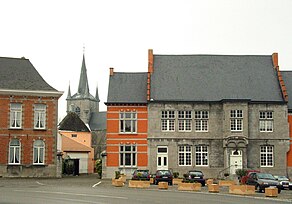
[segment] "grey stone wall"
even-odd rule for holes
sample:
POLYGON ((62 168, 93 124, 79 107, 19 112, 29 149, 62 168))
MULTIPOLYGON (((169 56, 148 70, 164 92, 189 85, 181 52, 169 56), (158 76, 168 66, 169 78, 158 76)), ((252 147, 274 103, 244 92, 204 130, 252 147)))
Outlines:
POLYGON ((238 149, 243 151, 243 168, 258 169, 265 172, 276 173, 283 173, 287 171, 286 156, 289 149, 289 138, 287 112, 287 106, 283 104, 253 104, 246 102, 203 103, 159 103, 151 102, 148 107, 148 132, 149 170, 154 173, 157 168, 157 146, 168 146, 168 168, 173 170, 179 172, 181 176, 189 170, 194 169, 202 170, 206 177, 217 177, 220 172, 229 167, 229 155, 231 150, 238 149), (192 132, 178 132, 178 124, 177 113, 176 111, 175 132, 161 132, 161 110, 192 110, 192 132), (274 145, 274 167, 260 168, 260 146, 265 144, 274 145), (209 110, 209 128, 208 132, 195 132, 194 110, 209 110), (200 167, 194 166, 195 158, 194 145, 203 144, 208 146, 209 160, 209 167, 200 167), (187 144, 193 146, 192 153, 192 166, 178 166, 178 145, 187 144), (268 110, 273 111, 273 132, 259 132, 259 111, 265 111, 268 110), (230 110, 235 110, 239 109, 243 111, 243 131, 230 131, 230 110), (237 143, 238 138, 242 139, 243 143, 237 143), (233 143, 228 144, 231 139, 233 143))

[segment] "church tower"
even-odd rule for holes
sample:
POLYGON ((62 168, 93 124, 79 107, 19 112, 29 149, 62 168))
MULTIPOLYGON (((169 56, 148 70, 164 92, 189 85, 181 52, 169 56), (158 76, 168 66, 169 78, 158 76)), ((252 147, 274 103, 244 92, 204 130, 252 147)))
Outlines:
POLYGON ((84 53, 82 63, 80 76, 78 90, 72 97, 71 94, 71 89, 69 84, 67 99, 66 97, 67 105, 67 113, 70 112, 74 112, 78 114, 80 118, 85 124, 89 124, 91 117, 92 113, 98 113, 99 111, 99 102, 100 102, 98 94, 98 88, 96 88, 96 97, 92 96, 89 92, 89 88, 85 60, 84 53))

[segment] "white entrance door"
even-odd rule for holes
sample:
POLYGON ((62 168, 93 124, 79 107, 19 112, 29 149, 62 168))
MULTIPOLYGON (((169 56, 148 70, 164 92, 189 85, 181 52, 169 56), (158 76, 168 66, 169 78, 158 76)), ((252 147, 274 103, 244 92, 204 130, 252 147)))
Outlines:
POLYGON ((166 146, 158 146, 157 149, 157 170, 167 170, 168 168, 168 147, 166 146))
POLYGON ((242 169, 242 151, 240 150, 232 150, 230 156, 230 174, 233 175, 231 174, 236 174, 236 170, 238 169, 242 169))
POLYGON ((88 153, 69 153, 67 154, 71 157, 69 158, 75 159, 79 159, 79 173, 88 173, 88 153))

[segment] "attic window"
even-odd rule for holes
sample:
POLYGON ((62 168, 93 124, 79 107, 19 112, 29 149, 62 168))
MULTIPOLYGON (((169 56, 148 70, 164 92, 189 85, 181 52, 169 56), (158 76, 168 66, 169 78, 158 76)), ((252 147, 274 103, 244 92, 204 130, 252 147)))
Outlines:
POLYGON ((71 137, 77 137, 77 134, 72 134, 71 137))

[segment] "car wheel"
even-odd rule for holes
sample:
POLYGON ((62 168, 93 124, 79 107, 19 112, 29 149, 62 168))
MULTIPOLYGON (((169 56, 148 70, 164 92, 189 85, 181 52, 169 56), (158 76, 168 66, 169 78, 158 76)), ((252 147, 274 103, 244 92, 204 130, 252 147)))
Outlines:
POLYGON ((289 187, 289 190, 292 190, 292 187, 289 187))
POLYGON ((171 182, 169 182, 169 185, 172 186, 174 184, 171 182))
POLYGON ((281 190, 282 189, 278 188, 278 192, 280 195, 281 190))
POLYGON ((260 186, 258 185, 256 185, 255 190, 260 193, 261 191, 260 186))

